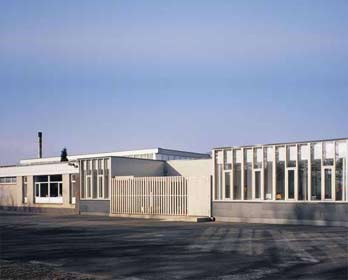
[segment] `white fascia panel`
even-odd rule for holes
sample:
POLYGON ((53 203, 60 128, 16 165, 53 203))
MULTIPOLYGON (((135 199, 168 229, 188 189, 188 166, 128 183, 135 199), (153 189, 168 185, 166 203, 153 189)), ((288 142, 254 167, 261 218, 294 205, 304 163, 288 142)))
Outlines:
POLYGON ((67 163, 58 163, 56 164, 51 164, 33 165, 21 166, 5 167, 1 167, 0 170, 0 177, 22 176, 41 175, 65 174, 68 174, 79 173, 79 169, 67 163))
MULTIPOLYGON (((82 158, 84 159, 89 158, 105 157, 116 156, 129 156, 143 154, 157 154, 159 151, 158 147, 154 149, 135 150, 131 151, 111 152, 101 153, 89 154, 85 154, 68 156, 69 161, 75 161, 82 158)), ((32 164, 39 163, 56 162, 60 162, 60 157, 47 157, 49 158, 28 159, 20 160, 20 164, 32 164)))

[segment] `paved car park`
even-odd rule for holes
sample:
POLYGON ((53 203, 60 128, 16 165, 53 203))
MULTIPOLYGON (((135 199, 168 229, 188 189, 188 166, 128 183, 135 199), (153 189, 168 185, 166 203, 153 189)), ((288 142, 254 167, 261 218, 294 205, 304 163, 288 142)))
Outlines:
POLYGON ((348 228, 277 225, 266 225, 223 223, 164 222, 156 220, 133 219, 92 216, 62 216, 1 212, 0 217, 1 251, 1 279, 215 279, 348 279, 348 228))

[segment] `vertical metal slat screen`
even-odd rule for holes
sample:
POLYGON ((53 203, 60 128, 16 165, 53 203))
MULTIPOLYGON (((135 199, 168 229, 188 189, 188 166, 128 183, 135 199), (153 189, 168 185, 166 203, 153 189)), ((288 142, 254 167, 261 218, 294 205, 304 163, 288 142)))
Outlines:
POLYGON ((166 215, 187 216, 187 179, 184 177, 173 176, 175 177, 136 177, 126 178, 116 177, 112 179, 111 210, 111 214, 134 214, 139 215, 143 214, 160 215, 166 215))

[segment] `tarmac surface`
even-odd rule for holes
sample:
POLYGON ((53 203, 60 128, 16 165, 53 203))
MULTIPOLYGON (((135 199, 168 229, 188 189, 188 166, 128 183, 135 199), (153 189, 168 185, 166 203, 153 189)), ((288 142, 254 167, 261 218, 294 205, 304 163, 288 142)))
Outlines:
POLYGON ((168 222, 151 220, 89 216, 61 216, 0 212, 0 260, 1 270, 0 279, 174 279, 332 279, 348 279, 348 228, 300 226, 243 224, 212 222, 208 223, 168 222))

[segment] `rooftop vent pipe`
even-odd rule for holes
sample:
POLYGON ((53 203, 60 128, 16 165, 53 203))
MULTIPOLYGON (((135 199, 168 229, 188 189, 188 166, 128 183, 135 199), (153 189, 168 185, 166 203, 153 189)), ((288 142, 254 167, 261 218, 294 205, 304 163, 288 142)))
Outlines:
POLYGON ((38 158, 42 158, 42 132, 38 132, 38 158))

